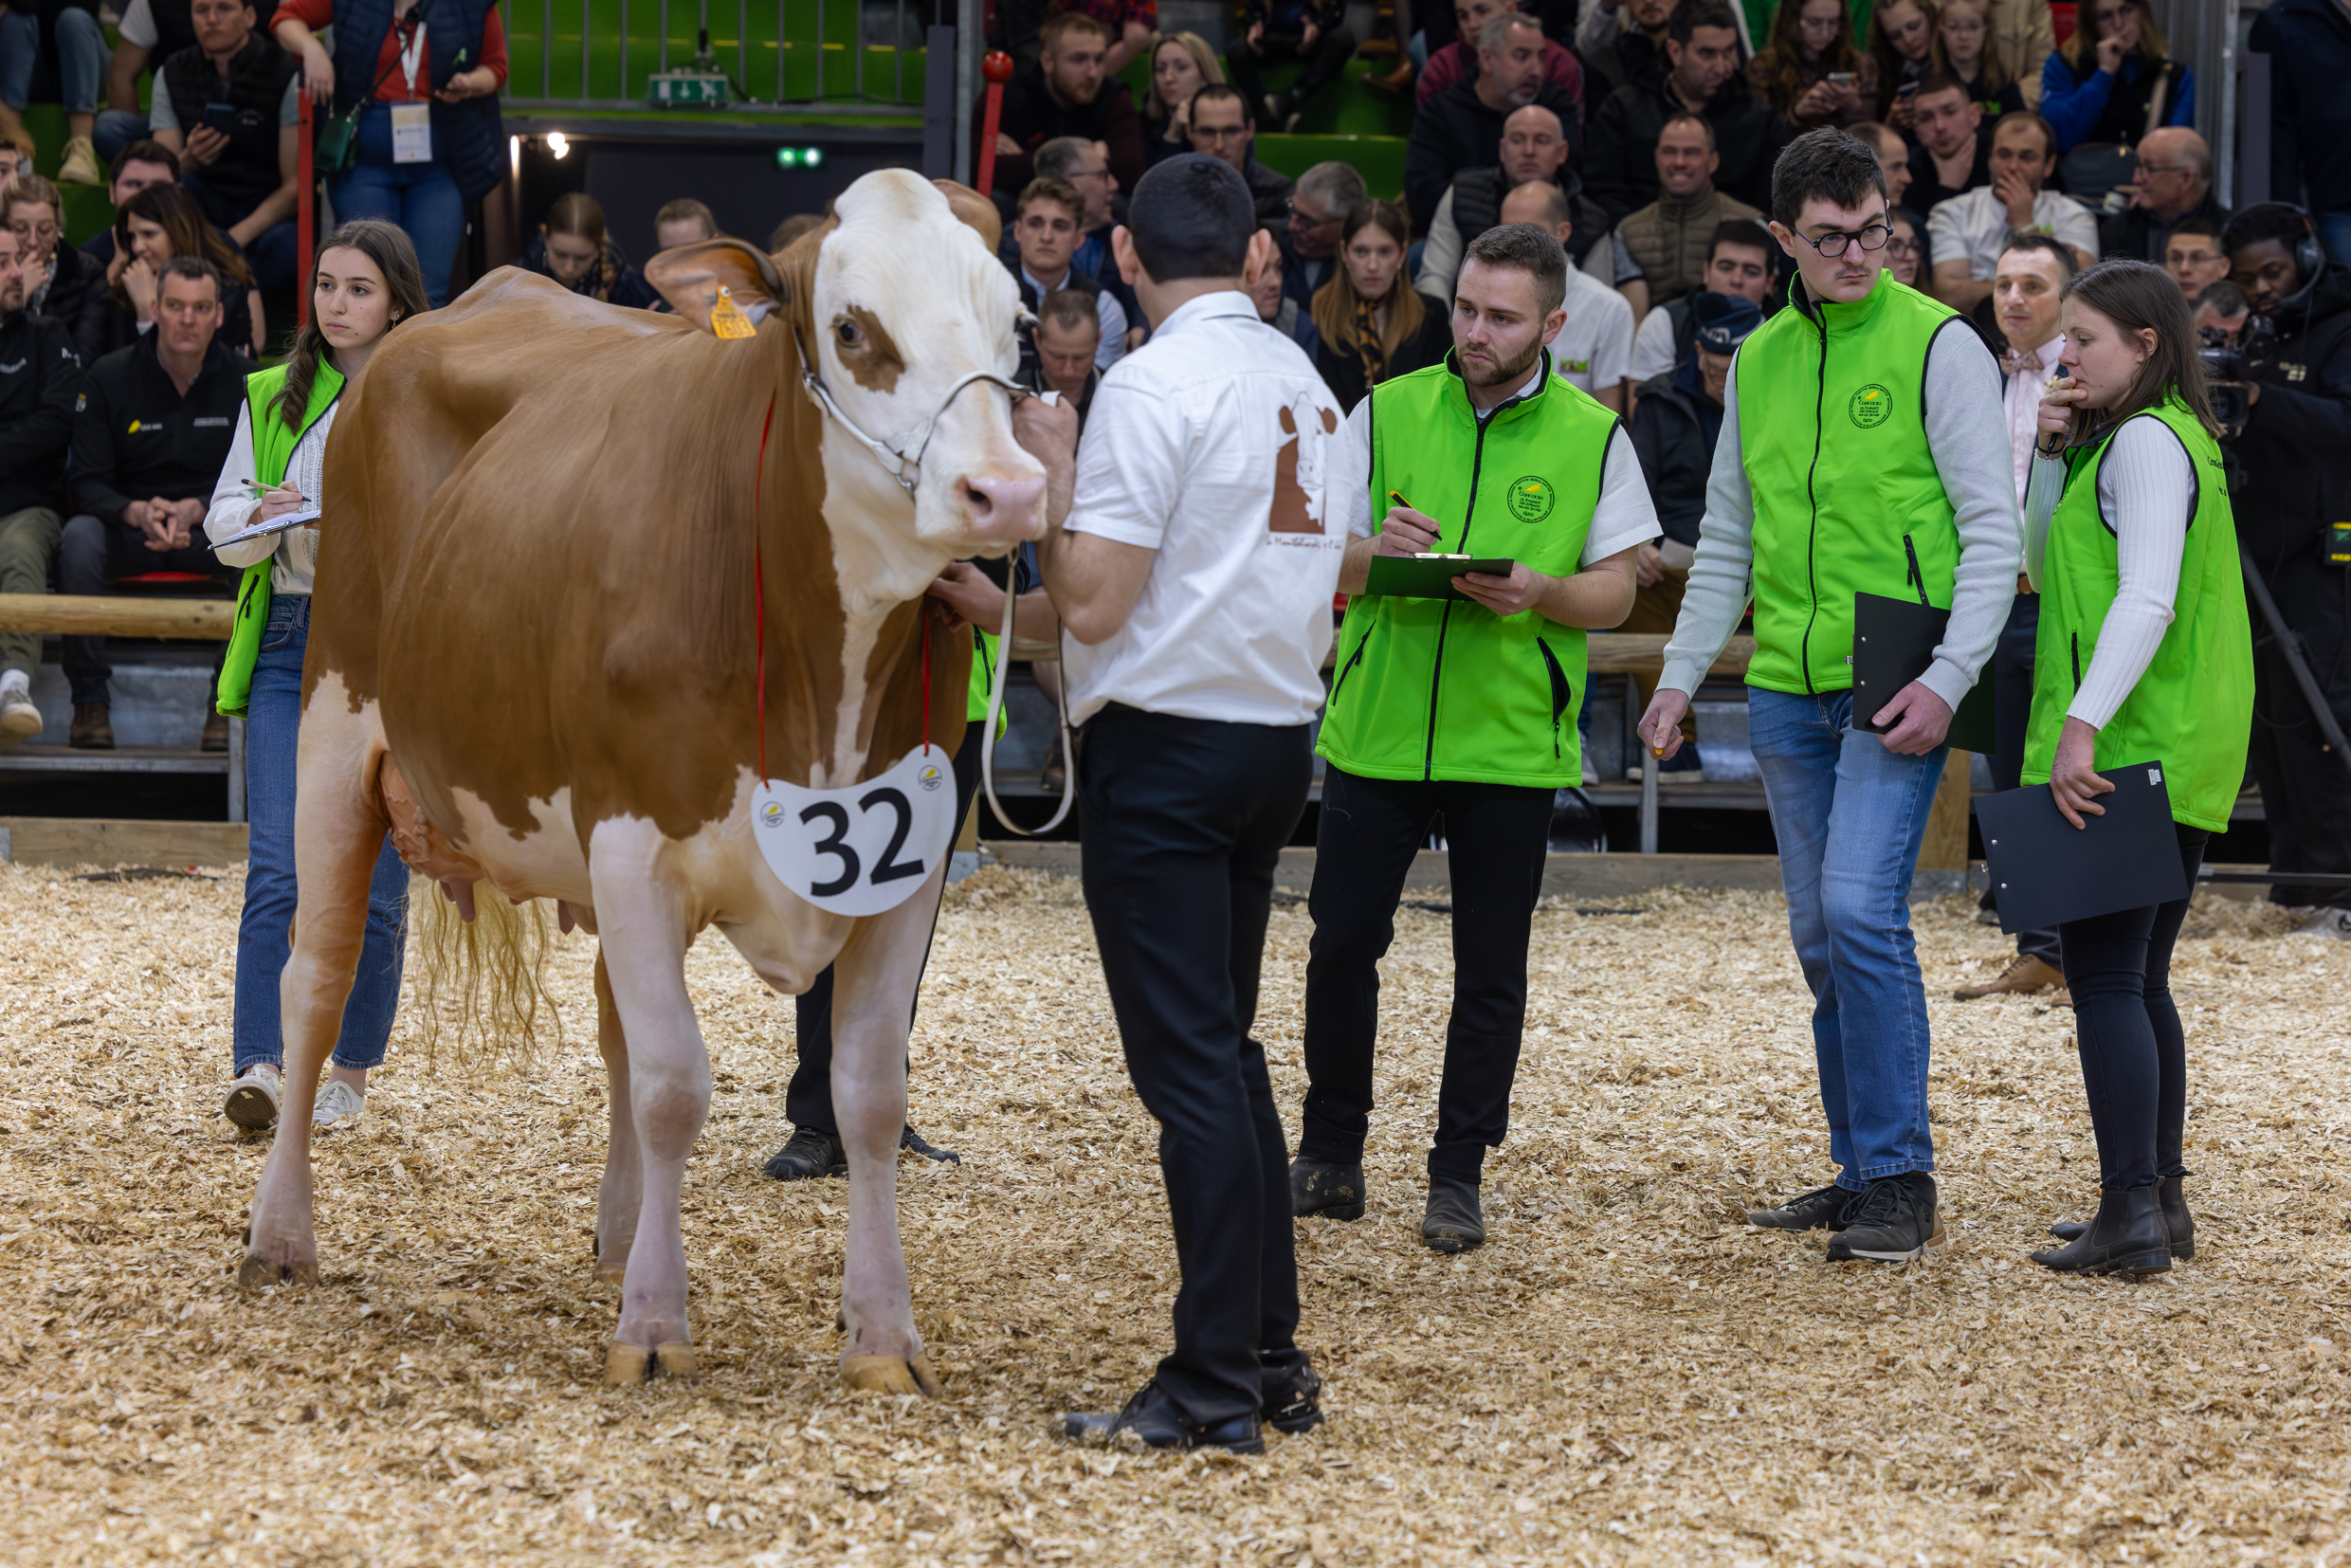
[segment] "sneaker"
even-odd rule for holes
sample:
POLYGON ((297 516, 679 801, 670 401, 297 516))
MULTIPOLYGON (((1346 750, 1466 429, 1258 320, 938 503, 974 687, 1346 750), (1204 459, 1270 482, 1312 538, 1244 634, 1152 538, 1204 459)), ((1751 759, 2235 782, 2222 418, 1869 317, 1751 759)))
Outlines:
POLYGON ((1759 1227, 1798 1231, 1821 1229, 1838 1232, 1846 1228, 1846 1217, 1856 1205, 1863 1194, 1832 1184, 1792 1197, 1774 1209, 1748 1212, 1748 1222, 1759 1227))
POLYGON ((282 1087, 281 1072, 274 1064, 255 1063, 247 1067, 233 1083, 223 1106, 223 1115, 235 1125, 249 1130, 264 1130, 274 1125, 278 1116, 282 1087))
POLYGON ((1343 1163, 1299 1156, 1292 1160, 1288 1173, 1295 1217, 1316 1216, 1341 1221, 1358 1220, 1365 1212, 1365 1182, 1360 1163, 1343 1163))
POLYGON ((342 1130, 355 1126, 364 1106, 364 1096, 341 1080, 331 1080, 315 1103, 312 1123, 315 1129, 342 1130))
POLYGON ((23 671, 11 670, 0 679, 0 748, 12 747, 39 734, 44 726, 41 715, 29 696, 27 681, 23 671))
POLYGON ((2322 937, 2342 940, 2351 940, 2351 911, 2338 908, 2325 908, 2313 915, 2297 927, 2294 935, 2322 937))
POLYGON ((1422 1231, 1423 1242, 1432 1250, 1448 1254, 1463 1252, 1480 1247, 1485 1239, 1479 1187, 1472 1183, 1431 1176, 1422 1231))
POLYGON ((1220 1448, 1236 1454, 1262 1454, 1266 1449, 1257 1413, 1252 1413, 1206 1427, 1191 1420, 1155 1380, 1145 1385, 1117 1413, 1066 1412, 1063 1419, 1063 1435, 1070 1441, 1115 1441, 1122 1439, 1158 1449, 1187 1449, 1208 1447, 1220 1448))
POLYGON ((937 1147, 928 1142, 909 1122, 902 1127, 900 1147, 902 1151, 910 1152, 935 1162, 961 1164, 958 1152, 937 1147))
POLYGON ((72 137, 67 143, 57 180, 59 184, 97 187, 105 185, 105 178, 97 156, 92 139, 88 137, 72 137))
POLYGON ((836 1136, 814 1128, 796 1127, 787 1144, 767 1161, 763 1172, 772 1178, 784 1181, 803 1180, 825 1176, 847 1176, 846 1150, 836 1136))
POLYGON ((1828 1247, 1828 1261, 1904 1262, 1920 1257, 1944 1239, 1933 1178, 1925 1173, 1910 1173, 1871 1182, 1858 1203, 1846 1214, 1844 1229, 1828 1247))
POLYGON ((2020 954, 2011 960, 1997 976, 1956 989, 1955 999, 1971 1000, 2000 994, 2032 994, 2065 983, 2061 972, 2037 956, 2020 954))
POLYGON ((1290 1435, 1301 1434, 1322 1423, 1325 1418, 1318 1400, 1323 1382, 1301 1352, 1285 1353, 1297 1356, 1299 1363, 1293 1368, 1280 1368, 1275 1363, 1275 1353, 1260 1352, 1263 1401, 1259 1414, 1261 1424, 1290 1435))

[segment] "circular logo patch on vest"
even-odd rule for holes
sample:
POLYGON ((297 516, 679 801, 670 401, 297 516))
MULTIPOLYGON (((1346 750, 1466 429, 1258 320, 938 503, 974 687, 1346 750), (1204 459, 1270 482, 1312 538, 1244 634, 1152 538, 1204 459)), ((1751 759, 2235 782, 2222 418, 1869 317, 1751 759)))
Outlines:
POLYGON ((1537 476, 1525 476, 1511 482, 1506 503, 1514 516, 1522 521, 1530 523, 1540 522, 1549 516, 1556 502, 1556 491, 1546 480, 1537 476))
POLYGON ((1893 400, 1890 392, 1881 384, 1871 383, 1858 390, 1849 403, 1849 415, 1855 426, 1864 428, 1872 428, 1884 423, 1892 413, 1893 400))

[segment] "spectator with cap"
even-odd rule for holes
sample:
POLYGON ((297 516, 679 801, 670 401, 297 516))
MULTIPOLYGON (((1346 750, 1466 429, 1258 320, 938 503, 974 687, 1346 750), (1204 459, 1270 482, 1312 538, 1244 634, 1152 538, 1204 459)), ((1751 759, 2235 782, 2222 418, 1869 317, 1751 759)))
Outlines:
POLYGON ((1992 130, 1966 86, 1946 75, 1928 76, 1912 98, 1912 123, 1907 162, 1909 185, 1904 206, 1930 218, 1934 209, 1945 201, 1992 183, 1992 130))
POLYGON ((1238 87, 1226 83, 1211 83, 1194 94, 1187 114, 1186 134, 1194 152, 1222 160, 1244 175, 1261 224, 1282 221, 1287 213, 1293 190, 1290 180, 1254 159, 1252 145, 1256 129, 1249 100, 1238 87))
MULTIPOLYGON (((1581 389, 1615 413, 1626 413, 1626 377, 1635 326, 1631 307, 1620 293, 1571 264, 1568 270, 1564 296, 1557 309, 1563 319, 1549 345, 1554 374, 1581 389)), ((1565 247, 1573 236, 1574 223, 1565 191, 1551 181, 1531 181, 1514 188, 1503 202, 1502 225, 1529 225, 1552 235, 1565 247)))
POLYGON ((1635 335, 1628 375, 1635 387, 1677 371, 1694 351, 1699 318, 1693 306, 1708 294, 1746 298, 1767 315, 1771 307, 1776 275, 1773 258, 1777 251, 1768 231, 1753 219, 1727 220, 1717 226, 1709 245, 1702 288, 1649 310, 1642 319, 1635 335))
POLYGON ((2249 39, 2250 50, 2267 54, 2270 63, 2269 192, 2274 199, 2301 203, 2310 214, 2314 230, 2332 261, 2351 266, 2351 12, 2338 0, 2274 0, 2254 16, 2249 39))
POLYGON ((2213 159, 2210 147, 2196 131, 2184 127, 2168 127, 2150 133, 2138 144, 2135 179, 2115 189, 2129 197, 2129 207, 2105 218, 2101 226, 2101 254, 2164 264, 2169 237, 2179 224, 2193 218, 2217 227, 2225 225, 2229 210, 2218 202, 2213 184, 2213 159))
POLYGON ((1660 190, 1658 199, 1622 218, 1613 230, 1613 279, 1640 319, 1651 308, 1698 289, 1703 281, 1715 230, 1725 221, 1757 221, 1759 210, 1717 190, 1713 177, 1721 163, 1712 125, 1700 114, 1673 116, 1661 129, 1653 154, 1660 190))
MULTIPOLYGON (((1416 104, 1425 104, 1458 82, 1475 74, 1478 65, 1476 50, 1463 40, 1477 40, 1487 21, 1515 9, 1510 0, 1458 0, 1453 9, 1458 29, 1456 39, 1431 52, 1426 66, 1421 69, 1414 89, 1416 104)), ((1572 49, 1546 36, 1542 45, 1545 82, 1576 99, 1580 112, 1585 100, 1581 68, 1572 49)))
MULTIPOLYGON (((108 188, 108 200, 118 213, 136 194, 152 186, 176 184, 180 175, 177 155, 153 139, 133 139, 113 154, 108 188)), ((106 271, 110 287, 117 250, 112 225, 107 227, 82 246, 83 253, 106 271)))
POLYGON ((1740 68, 1740 34, 1728 0, 1684 0, 1675 8, 1665 44, 1671 69, 1656 84, 1621 87, 1601 104, 1594 117, 1586 183, 1591 195, 1617 220, 1657 200, 1662 190, 1655 149, 1668 122, 1694 113, 1704 119, 1721 160, 1711 175, 1715 183, 1753 212, 1768 199, 1771 169, 1786 133, 1769 104, 1750 89, 1740 68))
POLYGON ((1558 113, 1539 103, 1514 111, 1505 120, 1499 167, 1462 171, 1454 176, 1431 220, 1416 276, 1416 286, 1436 298, 1449 299, 1466 242, 1499 222, 1502 200, 1516 186, 1537 179, 1556 183, 1568 194, 1576 238, 1567 245, 1572 262, 1580 265, 1611 228, 1607 213, 1582 193, 1579 178, 1566 165, 1569 147, 1558 113))
MULTIPOLYGON (((65 323, 27 310, 23 251, 14 232, 0 225, 0 593, 41 594, 48 592, 49 565, 57 550, 66 501, 65 470, 75 400, 82 379, 82 366, 65 323)), ((12 746, 40 732, 43 722, 28 694, 29 677, 41 660, 41 637, 35 632, 0 632, 0 746, 12 746)))
POLYGON ((1668 37, 1677 0, 1598 0, 1583 8, 1575 31, 1575 46, 1587 68, 1586 102, 1595 110, 1613 93, 1629 85, 1653 86, 1662 82, 1671 64, 1667 53, 1668 37))
POLYGON ((1340 247, 1341 231, 1348 214, 1370 199, 1362 175, 1351 163, 1328 159, 1308 168, 1297 182, 1282 234, 1285 294, 1310 313, 1314 295, 1332 276, 1340 247))
POLYGON ((2164 245, 2162 262, 2193 307, 2208 290, 2228 280, 2230 261, 2220 243, 2225 224, 2210 217, 2194 216, 2182 219, 2171 228, 2164 245))
POLYGON ((1278 231, 1268 228, 1260 230, 1277 243, 1270 258, 1249 282, 1248 290, 1262 320, 1295 340, 1311 360, 1319 355, 1320 343, 1311 314, 1285 286, 1286 267, 1278 231))
POLYGON ((1340 264, 1313 299, 1312 319, 1321 342, 1314 368, 1342 407, 1353 409, 1375 385, 1439 362, 1452 343, 1449 304, 1414 291, 1404 266, 1409 235, 1403 215, 1387 201, 1370 201, 1358 208, 1343 224, 1340 264))
POLYGON ((2085 143, 2134 144, 2159 127, 2182 127, 2194 124, 2196 85, 2192 71, 2168 57, 2168 46, 2146 0, 2084 0, 2074 32, 2044 61, 2039 112, 2051 124, 2056 155, 2061 155, 2085 143))
POLYGON ((1507 119, 1515 111, 1538 103, 1555 112, 1569 143, 1568 160, 1575 161, 1582 140, 1581 113, 1573 96, 1546 82, 1541 26, 1532 17, 1512 11, 1488 20, 1479 37, 1479 74, 1456 84, 1418 107, 1407 150, 1404 189, 1415 227, 1425 229, 1454 176, 1465 170, 1498 166, 1507 119))
POLYGON ((155 64, 196 44, 190 0, 132 0, 122 10, 107 79, 107 107, 98 113, 93 137, 98 156, 115 161, 124 147, 150 137, 150 115, 140 104, 137 79, 155 64))
POLYGON ((1904 204, 1904 194, 1912 184, 1909 146, 1899 134, 1880 121, 1865 120, 1847 127, 1849 132, 1864 141, 1876 154, 1886 181, 1891 207, 1902 208, 1904 204))
POLYGON ((1085 202, 1076 190, 1060 180, 1037 179, 1022 191, 1014 232, 1019 260, 1013 269, 1024 305, 1033 311, 1048 297, 1068 289, 1089 300, 1097 315, 1099 337, 1096 354, 1096 367, 1105 370, 1125 353, 1126 318, 1120 302, 1095 279, 1077 270, 1069 262, 1081 233, 1085 202))
POLYGON ((1232 83, 1243 92, 1252 117, 1262 107, 1268 129, 1279 133, 1293 129, 1304 108, 1316 94, 1340 79, 1358 44, 1347 25, 1345 0, 1246 0, 1242 33, 1225 51, 1232 83), (1262 63, 1285 59, 1297 62, 1300 68, 1290 87, 1267 96, 1262 80, 1262 63))
POLYGON ((299 64, 271 36, 257 29, 255 12, 246 0, 194 0, 190 11, 196 44, 166 58, 155 74, 149 120, 151 137, 179 157, 182 186, 196 198, 207 218, 246 253, 264 289, 279 292, 295 286, 297 266, 299 64))
POLYGON ((719 237, 720 231, 714 214, 708 206, 698 199, 687 197, 674 199, 662 207, 655 215, 656 252, 719 237))
POLYGON ((1958 310, 1969 311, 1990 295, 1995 272, 2014 235, 2028 232, 2050 233, 2074 250, 2077 267, 2086 268, 2099 258, 2100 243, 2096 220, 2085 206, 2046 187, 2058 162, 2051 131, 2043 118, 2028 112, 2004 116, 1993 129, 1993 183, 1940 204, 1928 214, 1928 236, 1933 264, 1931 293, 1958 310))
POLYGON ((0 11, 0 137, 29 151, 33 145, 20 116, 28 105, 34 72, 46 49, 56 61, 58 89, 66 114, 69 134, 58 177, 62 183, 96 187, 103 182, 93 140, 97 100, 107 52, 96 0, 17 0, 0 11))
MULTIPOLYGON (((1107 76, 1103 59, 1111 38, 1103 21, 1080 11, 1062 11, 1047 16, 1039 31, 1040 50, 1035 66, 1020 68, 1006 85, 1000 109, 995 180, 1001 188, 1023 189, 1035 176, 1033 155, 1046 142, 1061 136, 1104 142, 1110 167, 1123 188, 1132 189, 1145 166, 1140 119, 1127 85, 1107 76)), ((984 127, 985 94, 973 104, 973 133, 975 138, 984 127)))

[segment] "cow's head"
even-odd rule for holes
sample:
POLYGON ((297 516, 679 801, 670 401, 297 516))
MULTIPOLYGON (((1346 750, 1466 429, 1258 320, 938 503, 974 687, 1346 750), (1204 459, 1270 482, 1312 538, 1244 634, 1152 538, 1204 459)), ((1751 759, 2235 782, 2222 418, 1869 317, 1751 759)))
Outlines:
MULTIPOLYGON (((833 217, 774 259, 729 239, 663 251, 647 268, 648 278, 682 315, 722 336, 740 331, 734 310, 758 325, 759 337, 790 333, 818 376, 818 401, 829 400, 823 440, 829 498, 853 498, 861 514, 894 520, 911 510, 915 539, 950 554, 995 553, 1044 532, 1044 466, 1014 441, 1005 387, 1017 367, 1015 284, 992 249, 997 223, 992 207, 960 188, 942 189, 906 171, 882 171, 863 176, 836 200, 833 217)), ((806 395, 796 383, 779 390, 786 398, 806 395)))

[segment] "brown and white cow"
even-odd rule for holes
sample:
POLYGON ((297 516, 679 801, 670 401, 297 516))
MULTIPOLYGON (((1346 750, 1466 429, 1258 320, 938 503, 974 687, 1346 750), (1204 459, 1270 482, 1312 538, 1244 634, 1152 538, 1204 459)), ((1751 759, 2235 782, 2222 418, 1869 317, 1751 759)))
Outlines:
POLYGON ((649 270, 680 316, 612 308, 513 269, 494 273, 452 306, 399 330, 377 354, 332 433, 299 754, 297 939, 282 981, 287 1095, 253 1211, 243 1277, 249 1285, 316 1276, 309 1117, 359 954, 371 863, 389 826, 410 864, 456 894, 482 877, 512 899, 558 899, 601 940, 595 976, 612 1122, 598 1217, 599 1271, 620 1276, 624 1300, 607 1367, 614 1382, 693 1368, 679 1206, 683 1167, 707 1110, 710 1072, 682 970, 696 933, 716 924, 776 991, 796 994, 835 964, 833 1093, 850 1174, 843 1371, 858 1386, 936 1392, 914 1322, 893 1197, 910 1010, 942 865, 890 913, 851 918, 819 908, 786 888, 754 844, 761 719, 770 776, 818 789, 860 783, 916 747, 923 728, 927 638, 929 738, 952 756, 963 731, 967 646, 922 611, 923 591, 947 561, 1040 535, 1045 469, 1015 442, 1001 379, 1015 369, 1016 290, 994 254, 995 216, 973 194, 894 171, 866 175, 839 198, 832 220, 775 259, 725 239, 663 253, 649 270), (764 579, 765 708, 756 700, 755 542, 764 579))

